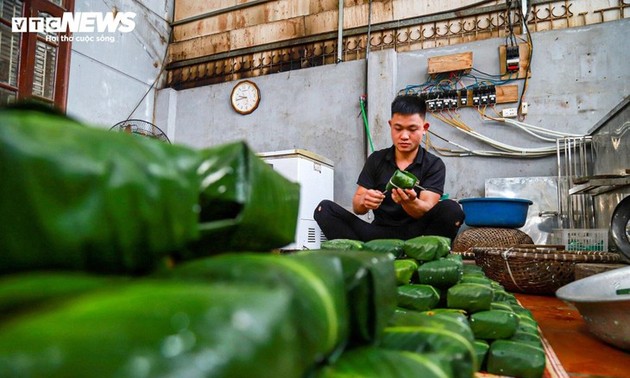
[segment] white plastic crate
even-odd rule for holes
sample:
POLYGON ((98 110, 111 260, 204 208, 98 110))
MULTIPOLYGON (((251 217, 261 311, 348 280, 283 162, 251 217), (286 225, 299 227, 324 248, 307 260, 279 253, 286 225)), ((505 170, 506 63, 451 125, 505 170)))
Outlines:
POLYGON ((567 251, 608 251, 608 229, 556 229, 553 231, 554 239, 554 244, 560 244, 565 246, 567 251))

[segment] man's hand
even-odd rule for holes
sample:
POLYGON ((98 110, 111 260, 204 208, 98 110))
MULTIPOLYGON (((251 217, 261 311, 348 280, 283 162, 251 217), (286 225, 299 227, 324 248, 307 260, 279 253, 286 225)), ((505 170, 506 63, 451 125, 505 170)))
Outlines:
POLYGON ((377 209, 385 198, 385 195, 381 191, 372 189, 368 189, 361 186, 358 186, 357 190, 353 198, 353 209, 356 214, 364 214, 371 210, 377 209))
POLYGON ((401 205, 407 214, 416 219, 420 218, 434 206, 439 202, 440 195, 434 192, 425 190, 421 191, 419 197, 413 189, 406 189, 394 188, 391 195, 394 202, 401 205))
POLYGON ((364 193, 363 200, 363 206, 368 209, 371 210, 377 209, 385 198, 385 196, 380 190, 369 189, 364 193))
POLYGON ((392 199, 395 203, 400 204, 403 206, 410 204, 416 200, 417 196, 416 192, 412 189, 408 189, 394 188, 392 191, 392 199))

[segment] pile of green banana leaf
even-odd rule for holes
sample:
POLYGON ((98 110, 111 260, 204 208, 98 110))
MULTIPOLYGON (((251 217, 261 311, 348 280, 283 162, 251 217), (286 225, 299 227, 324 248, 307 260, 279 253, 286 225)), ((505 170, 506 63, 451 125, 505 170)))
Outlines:
MULTIPOLYGON (((487 279, 477 267, 462 264, 460 281, 448 288, 416 283, 416 277, 402 284, 397 281, 395 266, 410 259, 405 255, 396 261, 393 254, 380 251, 323 249, 285 254, 236 252, 195 259, 157 270, 147 276, 103 275, 79 272, 22 272, 0 276, 0 376, 95 377, 125 376, 316 377, 439 377, 472 378, 477 371, 520 377, 542 377, 545 356, 537 326, 531 315, 495 282, 487 279), (408 288, 427 288, 433 303, 427 306, 425 290, 418 290, 417 300, 425 304, 421 309, 413 302, 416 291, 408 288), (485 306, 488 289, 492 295, 489 307, 485 306)), ((448 255, 444 259, 459 261, 455 256, 448 255)))
POLYGON ((241 142, 197 150, 90 128, 61 116, 21 110, 0 111, 0 222, 0 377, 306 377, 407 377, 472 378, 477 371, 528 378, 541 378, 546 358, 535 319, 500 285, 450 253, 450 240, 435 235, 405 240, 385 239, 364 243, 353 240, 332 240, 322 243, 322 249, 289 253, 271 252, 294 239, 299 188, 277 175, 241 142))
MULTIPOLYGON (((450 240, 439 236, 421 236, 408 240, 385 239, 363 243, 355 240, 339 239, 322 242, 323 250, 340 248, 349 253, 369 250, 390 255, 394 260, 397 289, 397 307, 386 328, 379 344, 379 348, 419 353, 424 356, 428 356, 441 367, 432 366, 432 371, 440 370, 441 374, 424 373, 428 376, 470 377, 478 371, 505 376, 540 378, 545 370, 545 353, 536 322, 529 311, 520 306, 513 295, 505 291, 501 284, 487 278, 479 266, 463 263, 461 256, 450 254, 450 240)), ((323 370, 327 378, 338 370, 340 376, 354 369, 361 370, 354 354, 351 358, 332 365, 323 370)), ((361 355, 373 352, 361 351, 361 355)))
POLYGON ((0 250, 2 254, 0 273, 32 269, 68 269, 115 273, 146 273, 160 265, 166 256, 181 260, 207 255, 220 251, 241 250, 264 251, 285 246, 293 240, 297 221, 299 186, 282 177, 261 160, 242 141, 206 149, 198 150, 86 126, 64 116, 38 111, 19 109, 2 109, 0 113, 0 214, 0 250))

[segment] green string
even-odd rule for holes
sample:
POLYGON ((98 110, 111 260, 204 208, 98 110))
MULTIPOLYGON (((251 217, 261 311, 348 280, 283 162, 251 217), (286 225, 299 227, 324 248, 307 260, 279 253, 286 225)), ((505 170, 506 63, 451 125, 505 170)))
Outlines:
POLYGON ((366 113, 365 106, 365 101, 363 97, 361 97, 360 100, 361 111, 365 128, 366 133, 368 140, 370 146, 371 152, 374 152, 374 147, 370 131, 366 113))

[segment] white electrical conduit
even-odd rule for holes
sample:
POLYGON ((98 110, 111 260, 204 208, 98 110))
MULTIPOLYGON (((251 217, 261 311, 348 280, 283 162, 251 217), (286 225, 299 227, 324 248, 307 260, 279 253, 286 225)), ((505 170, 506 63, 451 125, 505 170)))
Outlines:
POLYGON ((506 118, 496 118, 488 117, 481 113, 483 117, 513 125, 533 136, 539 139, 549 142, 553 142, 555 146, 529 148, 517 147, 503 143, 481 134, 471 129, 468 130, 440 117, 436 118, 450 125, 461 132, 492 146, 500 151, 480 151, 471 150, 455 143, 447 140, 432 132, 432 134, 443 140, 464 150, 465 151, 450 151, 461 155, 462 156, 476 155, 481 156, 529 157, 541 157, 557 154, 557 146, 555 145, 557 138, 572 137, 582 137, 583 135, 568 133, 564 133, 532 125, 522 122, 506 118), (556 138, 548 138, 542 135, 552 136, 556 138))
POLYGON ((557 138, 548 138, 538 134, 536 132, 532 131, 527 128, 523 126, 518 124, 514 124, 516 127, 531 135, 536 138, 544 141, 549 142, 555 143, 555 142, 557 138))
POLYGON ((509 118, 497 117, 491 117, 486 115, 485 112, 477 108, 477 110, 481 116, 483 120, 491 120, 499 122, 504 122, 518 127, 532 135, 538 138, 551 142, 555 142, 555 139, 560 138, 575 137, 583 137, 584 135, 580 134, 566 133, 548 129, 542 127, 529 124, 525 123, 521 121, 517 121, 509 118), (555 138, 553 139, 545 138, 541 135, 551 136, 555 138))
MULTIPOLYGON (((431 131, 428 132, 433 135, 449 144, 450 144, 462 149, 464 151, 446 150, 447 152, 459 157, 470 156, 497 157, 522 158, 536 158, 548 156, 556 154, 556 151, 534 152, 523 151, 517 152, 488 151, 486 150, 472 150, 468 148, 446 139, 431 131)), ((439 153, 439 149, 433 145, 433 149, 439 153)))
POLYGON ((498 149, 506 152, 521 153, 521 154, 528 153, 556 153, 556 146, 550 147, 525 148, 513 146, 497 141, 491 138, 487 137, 472 130, 471 131, 465 130, 459 127, 454 127, 458 130, 474 138, 482 141, 498 149))
POLYGON ((555 142, 556 138, 577 137, 584 137, 580 134, 566 133, 548 129, 541 127, 525 123, 521 121, 517 121, 509 118, 497 117, 492 117, 488 116, 478 108, 477 110, 480 114, 483 120, 491 120, 499 122, 504 122, 516 126, 530 134, 540 139, 551 142, 555 142), (552 139, 543 137, 543 135, 555 137, 552 139))
POLYGON ((509 124, 537 131, 538 132, 549 136, 564 137, 580 137, 585 136, 581 134, 565 133, 547 129, 537 126, 518 121, 507 118, 504 118, 503 121, 509 124))

